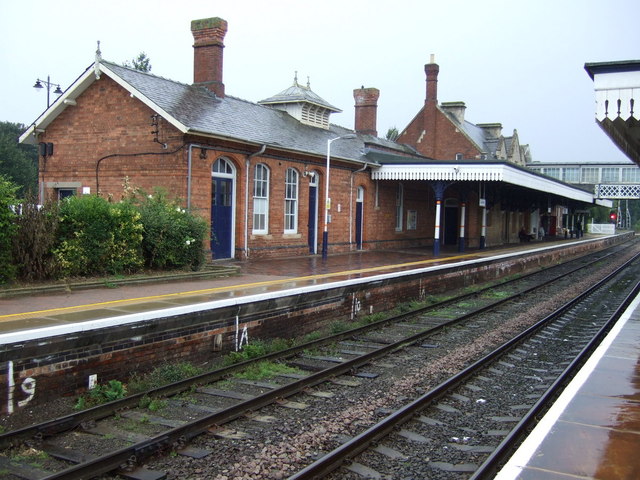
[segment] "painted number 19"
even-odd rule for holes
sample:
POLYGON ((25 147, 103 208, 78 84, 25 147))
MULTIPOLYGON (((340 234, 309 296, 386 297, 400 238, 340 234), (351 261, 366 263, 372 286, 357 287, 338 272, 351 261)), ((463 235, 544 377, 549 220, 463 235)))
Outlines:
POLYGON ((7 410, 8 414, 12 414, 14 412, 15 404, 19 407, 23 407, 31 401, 35 395, 36 387, 36 380, 30 377, 26 378, 20 385, 22 392, 27 395, 25 399, 15 402, 14 397, 16 386, 14 380, 14 376, 13 361, 8 361, 8 387, 7 410))

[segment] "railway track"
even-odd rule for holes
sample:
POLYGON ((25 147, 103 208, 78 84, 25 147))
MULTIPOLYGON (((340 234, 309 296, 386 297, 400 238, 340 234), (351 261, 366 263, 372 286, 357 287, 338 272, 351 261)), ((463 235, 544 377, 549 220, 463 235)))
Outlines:
POLYGON ((297 396, 331 402, 336 389, 355 389, 385 372, 385 363, 402 364, 407 347, 425 351, 436 351, 440 342, 451 342, 462 322, 468 330, 479 331, 501 323, 500 309, 505 308, 504 315, 513 315, 513 308, 501 307, 530 293, 570 288, 579 273, 599 262, 609 263, 621 250, 602 252, 546 270, 511 280, 421 309, 403 314, 259 359, 280 362, 290 368, 268 381, 247 380, 234 376, 256 362, 245 362, 155 390, 42 424, 0 435, 0 447, 19 449, 25 442, 46 455, 48 470, 30 467, 10 456, 0 457, 0 469, 5 468, 16 478, 90 478, 114 471, 127 478, 163 478, 165 472, 139 468, 145 459, 162 452, 175 452, 193 458, 211 454, 210 450, 187 446, 203 433, 222 440, 241 441, 243 431, 229 424, 233 422, 250 422, 256 428, 268 428, 278 415, 263 414, 262 410, 300 409, 306 405, 297 396), (145 397, 161 398, 170 407, 157 414, 133 408, 145 397), (89 451, 111 450, 107 455, 96 455, 82 449, 89 444, 95 444, 89 451), (122 422, 135 422, 135 432, 122 428, 122 422), (184 392, 189 392, 189 399, 185 401, 184 392))
POLYGON ((587 359, 628 305, 640 292, 640 265, 637 257, 585 292, 580 294, 526 330, 425 394, 393 412, 384 419, 289 478, 293 480, 320 478, 353 478, 347 472, 355 473, 354 478, 462 478, 479 479, 492 478, 523 438, 587 359), (328 476, 332 471, 338 471, 338 475, 328 476))

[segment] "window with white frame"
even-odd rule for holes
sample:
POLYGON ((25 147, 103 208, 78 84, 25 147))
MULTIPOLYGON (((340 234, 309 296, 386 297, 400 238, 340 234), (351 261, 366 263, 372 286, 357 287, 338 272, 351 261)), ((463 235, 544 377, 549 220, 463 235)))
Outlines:
POLYGON ((256 164, 254 171, 253 208, 253 228, 252 232, 255 234, 268 234, 268 215, 269 193, 269 170, 267 166, 263 164, 256 164))
POLYGON ((601 174, 601 183, 615 183, 619 182, 619 175, 620 169, 617 167, 603 167, 601 174))
POLYGON ((628 168, 623 166, 622 171, 622 182, 627 183, 640 183, 640 168, 636 167, 632 167, 628 168))
POLYGON ((285 208, 284 229, 284 233, 297 233, 298 221, 298 180, 299 174, 294 168, 288 168, 286 172, 285 183, 285 208))
POLYGON ((572 183, 579 183, 580 179, 580 173, 579 168, 575 167, 565 167, 563 170, 563 179, 565 182, 572 183))
POLYGON ((398 185, 396 195, 396 224, 395 231, 402 231, 403 225, 403 186, 400 182, 398 185))
POLYGON ((550 167, 544 169, 544 174, 553 178, 560 179, 561 175, 560 174, 560 168, 550 167))
POLYGON ((581 183, 595 184, 599 183, 599 169, 592 167, 586 167, 582 169, 582 174, 581 183))

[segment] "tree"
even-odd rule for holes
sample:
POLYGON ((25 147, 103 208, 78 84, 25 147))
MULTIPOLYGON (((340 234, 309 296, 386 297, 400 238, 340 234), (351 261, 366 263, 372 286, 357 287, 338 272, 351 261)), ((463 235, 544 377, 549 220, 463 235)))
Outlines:
POLYGON ((18 188, 14 183, 0 174, 0 284, 4 283, 13 279, 15 275, 15 268, 12 261, 12 237, 16 229, 14 220, 16 215, 14 212, 15 208, 19 202, 16 196, 16 192, 18 188))
POLYGON ((150 72, 152 67, 150 63, 150 59, 147 56, 145 52, 141 52, 135 58, 130 61, 124 61, 123 66, 144 72, 150 72))
POLYGON ((395 126, 388 129, 385 139, 392 141, 396 141, 399 136, 399 132, 397 128, 395 126))
POLYGON ((33 192, 37 191, 38 174, 38 154, 36 146, 19 144, 18 138, 26 128, 23 124, 7 122, 0 122, 0 175, 4 175, 8 179, 18 186, 18 196, 23 196, 28 192, 33 192))

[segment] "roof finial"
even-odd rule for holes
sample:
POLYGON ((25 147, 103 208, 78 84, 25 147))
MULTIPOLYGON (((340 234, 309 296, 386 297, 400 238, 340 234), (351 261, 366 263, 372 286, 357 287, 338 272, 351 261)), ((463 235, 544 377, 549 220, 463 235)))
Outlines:
POLYGON ((311 90, 310 89, 310 78, 308 75, 307 80, 307 89, 311 90))
POLYGON ((299 72, 295 71, 294 80, 294 86, 298 86, 298 73, 299 72))
POLYGON ((95 53, 94 73, 97 81, 98 79, 99 81, 101 73, 100 68, 100 63, 102 60, 100 46, 100 42, 98 39, 97 44, 97 49, 95 53))

